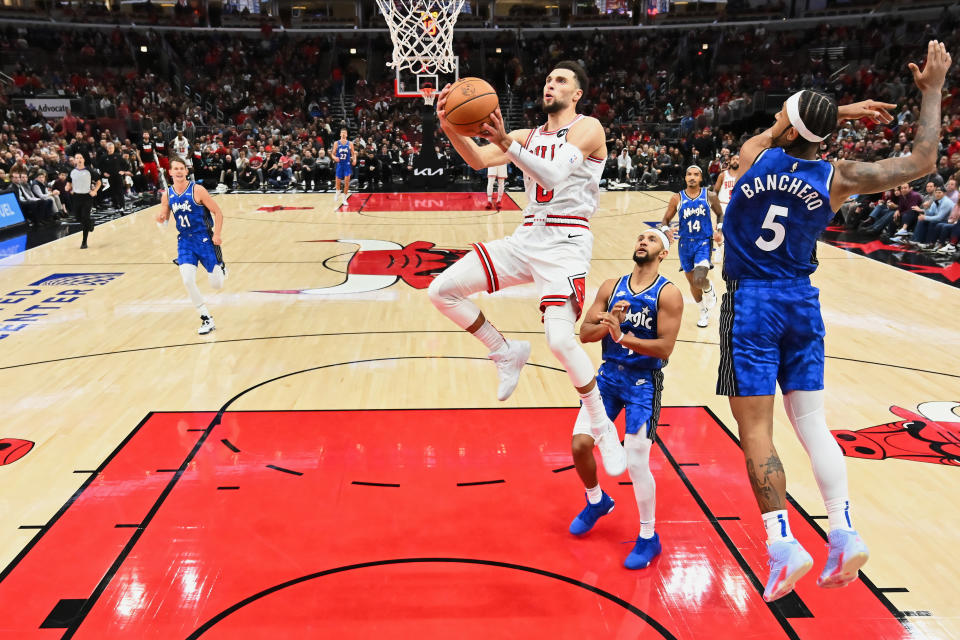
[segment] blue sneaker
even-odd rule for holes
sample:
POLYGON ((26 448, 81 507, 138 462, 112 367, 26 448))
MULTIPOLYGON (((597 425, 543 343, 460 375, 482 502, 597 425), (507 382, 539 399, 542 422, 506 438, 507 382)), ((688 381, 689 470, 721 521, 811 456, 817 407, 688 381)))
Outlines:
POLYGON ((770 602, 789 594, 793 589, 796 582, 812 568, 813 562, 812 558, 795 539, 787 541, 779 541, 768 545, 770 573, 763 596, 764 601, 770 602))
POLYGON ((637 541, 633 549, 624 561, 624 566, 629 569, 642 569, 648 566, 654 558, 660 554, 662 549, 659 536, 656 532, 653 537, 648 539, 638 537, 637 541))
POLYGON ((570 533, 577 536, 585 534, 591 530, 600 517, 608 514, 613 510, 615 503, 613 499, 603 491, 600 502, 595 505, 591 504, 587 498, 587 505, 571 523, 569 529, 570 533))
POLYGON ((837 588, 846 586, 857 579, 859 570, 869 558, 869 552, 865 544, 855 531, 850 531, 837 529, 829 532, 828 536, 829 544, 829 552, 827 561, 823 571, 817 581, 817 585, 824 588, 837 588))

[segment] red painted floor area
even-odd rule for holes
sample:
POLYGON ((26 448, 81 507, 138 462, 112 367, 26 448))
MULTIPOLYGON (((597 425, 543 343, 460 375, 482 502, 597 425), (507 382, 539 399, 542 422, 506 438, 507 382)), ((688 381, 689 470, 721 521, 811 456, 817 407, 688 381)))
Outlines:
MULTIPOLYGON (((485 192, 452 192, 418 193, 363 193, 350 195, 346 204, 339 208, 341 212, 363 212, 418 211, 473 212, 486 211, 487 197, 485 192)), ((521 209, 506 192, 502 202, 502 211, 516 211, 521 209)))
MULTIPOLYGON (((228 413, 206 433, 214 414, 154 414, 147 419, 60 515, 0 577, 0 637, 7 638, 389 638, 744 638, 906 638, 907 632, 863 580, 841 591, 816 588, 814 571, 799 584, 797 594, 770 606, 759 597, 766 570, 762 530, 736 443, 703 408, 665 408, 652 463, 658 486, 658 529, 666 550, 650 568, 634 573, 621 567, 639 524, 627 476, 601 481, 619 505, 581 540, 567 534, 567 525, 582 506, 582 487, 570 466, 569 436, 576 409, 532 409, 228 413)), ((826 555, 823 539, 811 521, 791 509, 792 529, 821 567, 826 555)))

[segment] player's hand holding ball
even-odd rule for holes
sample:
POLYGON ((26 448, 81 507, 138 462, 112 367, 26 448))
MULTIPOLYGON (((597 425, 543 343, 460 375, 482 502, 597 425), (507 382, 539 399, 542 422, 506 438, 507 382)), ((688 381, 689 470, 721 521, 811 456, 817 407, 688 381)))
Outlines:
POLYGON ((445 86, 436 100, 438 119, 445 131, 452 132, 468 137, 488 137, 482 125, 489 120, 499 104, 497 94, 491 85, 480 78, 469 77, 461 79, 454 84, 445 86))

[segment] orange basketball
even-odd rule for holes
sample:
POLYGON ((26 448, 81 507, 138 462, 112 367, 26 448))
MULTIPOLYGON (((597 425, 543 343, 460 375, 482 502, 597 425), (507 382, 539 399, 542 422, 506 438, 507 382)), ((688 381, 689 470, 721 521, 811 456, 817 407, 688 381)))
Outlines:
POLYGON ((490 84, 480 78, 469 77, 461 79, 452 85, 445 104, 446 119, 453 125, 455 130, 462 135, 469 136, 478 136, 481 132, 481 126, 487 119, 491 113, 497 109, 499 103, 497 93, 490 84))

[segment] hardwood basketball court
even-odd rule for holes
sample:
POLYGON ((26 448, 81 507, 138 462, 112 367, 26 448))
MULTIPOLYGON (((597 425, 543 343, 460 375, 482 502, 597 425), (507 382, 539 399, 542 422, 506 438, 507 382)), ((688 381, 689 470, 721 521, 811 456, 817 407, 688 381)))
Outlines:
MULTIPOLYGON (((198 279, 218 329, 204 337, 175 265, 176 233, 158 231, 150 209, 97 227, 84 251, 74 235, 0 261, 0 400, 7 409, 0 439, 0 638, 381 637, 706 637, 823 638, 960 638, 960 517, 955 506, 960 460, 960 299, 957 289, 821 243, 817 275, 827 328, 827 419, 848 454, 853 518, 873 554, 859 583, 838 592, 817 589, 813 571, 791 596, 768 606, 760 597, 766 572, 762 525, 746 480, 727 401, 713 393, 718 362, 717 305, 706 330, 695 327, 696 311, 674 255, 661 271, 680 286, 689 304, 665 381, 659 445, 652 457, 664 554, 648 569, 631 573, 620 566, 639 525, 627 476, 600 481, 620 505, 584 539, 573 539, 565 530, 582 505, 582 487, 570 466, 569 439, 578 398, 544 341, 535 289, 527 285, 476 299, 501 332, 533 342, 533 355, 512 398, 496 402, 496 374, 481 345, 432 308, 424 288, 474 242, 508 235, 520 219, 523 193, 501 213, 484 210, 482 194, 361 194, 335 213, 332 194, 217 195, 225 213, 224 250, 230 277, 217 295, 198 279)), ((601 280, 628 272, 635 235, 662 216, 669 193, 602 193, 588 291, 591 301, 601 280)), ((778 405, 775 440, 786 467, 794 532, 823 566, 825 513, 805 455, 778 405)), ((599 344, 586 347, 599 364, 599 344)))

